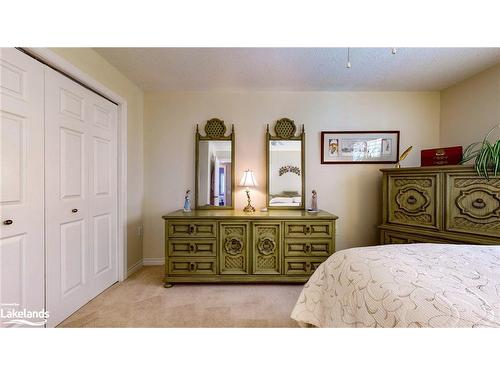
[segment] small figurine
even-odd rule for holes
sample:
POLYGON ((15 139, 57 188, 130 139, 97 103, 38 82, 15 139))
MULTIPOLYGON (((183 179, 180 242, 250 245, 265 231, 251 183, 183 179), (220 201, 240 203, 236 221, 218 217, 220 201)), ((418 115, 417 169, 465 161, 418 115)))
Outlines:
POLYGON ((316 190, 312 190, 312 196, 311 207, 310 211, 318 212, 317 198, 317 194, 316 190))
POLYGON ((185 196, 183 211, 186 212, 191 212, 191 208, 189 196, 190 192, 190 190, 187 190, 185 196))

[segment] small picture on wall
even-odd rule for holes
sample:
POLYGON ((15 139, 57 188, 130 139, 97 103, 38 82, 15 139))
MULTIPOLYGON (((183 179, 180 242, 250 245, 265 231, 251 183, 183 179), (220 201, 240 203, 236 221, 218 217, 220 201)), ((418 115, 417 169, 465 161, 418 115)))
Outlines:
POLYGON ((381 131, 377 132, 361 131, 345 132, 347 131, 331 132, 325 131, 321 133, 321 140, 322 144, 321 151, 321 164, 376 163, 397 163, 399 155, 399 131, 381 131))
POLYGON ((328 140, 329 148, 329 156, 338 156, 338 139, 332 138, 328 140))

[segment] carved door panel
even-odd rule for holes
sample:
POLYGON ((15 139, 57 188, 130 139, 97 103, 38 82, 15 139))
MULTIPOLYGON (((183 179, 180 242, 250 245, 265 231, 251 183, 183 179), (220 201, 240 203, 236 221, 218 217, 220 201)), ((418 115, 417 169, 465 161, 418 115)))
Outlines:
POLYGON ((438 229, 440 228, 439 193, 439 174, 419 175, 397 175, 389 175, 388 186, 388 196, 389 202, 387 215, 389 223, 417 226, 438 229))
POLYGON ((219 259, 220 263, 220 274, 246 274, 249 272, 248 267, 248 241, 249 223, 245 222, 221 222, 219 230, 220 232, 220 255, 219 259))
POLYGON ((464 175, 457 174, 453 175, 447 175, 447 184, 446 191, 448 196, 446 200, 448 205, 447 210, 446 225, 446 229, 451 231, 494 236, 500 238, 500 177, 491 177, 489 181, 476 175, 464 175))
POLYGON ((281 274, 281 223, 272 222, 259 222, 253 224, 253 246, 254 250, 253 257, 253 274, 281 274))

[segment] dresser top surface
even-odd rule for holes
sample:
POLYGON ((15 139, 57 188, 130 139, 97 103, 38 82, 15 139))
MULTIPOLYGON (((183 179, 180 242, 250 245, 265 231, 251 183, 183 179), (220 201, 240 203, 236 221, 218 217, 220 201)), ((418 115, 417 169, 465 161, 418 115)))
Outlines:
POLYGON ((475 173, 475 169, 471 166, 457 165, 445 165, 441 166, 435 166, 413 167, 389 168, 379 169, 383 172, 398 173, 403 173, 414 172, 418 173, 427 172, 458 172, 471 173, 475 173))
POLYGON ((275 219, 305 219, 309 220, 324 219, 336 220, 338 217, 328 212, 321 210, 317 212, 311 212, 303 210, 281 210, 270 210, 266 212, 257 211, 255 212, 245 212, 237 210, 194 210, 190 212, 185 212, 182 210, 173 211, 161 217, 164 219, 180 219, 184 218, 189 219, 197 218, 212 219, 275 219))

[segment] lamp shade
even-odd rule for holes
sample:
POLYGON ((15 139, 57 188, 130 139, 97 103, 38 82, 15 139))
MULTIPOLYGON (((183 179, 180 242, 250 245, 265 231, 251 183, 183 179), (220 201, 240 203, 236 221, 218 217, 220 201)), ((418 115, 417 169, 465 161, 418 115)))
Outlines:
POLYGON ((254 176, 253 172, 250 170, 246 170, 244 173, 239 185, 239 186, 246 187, 253 187, 257 186, 257 183, 254 176))

